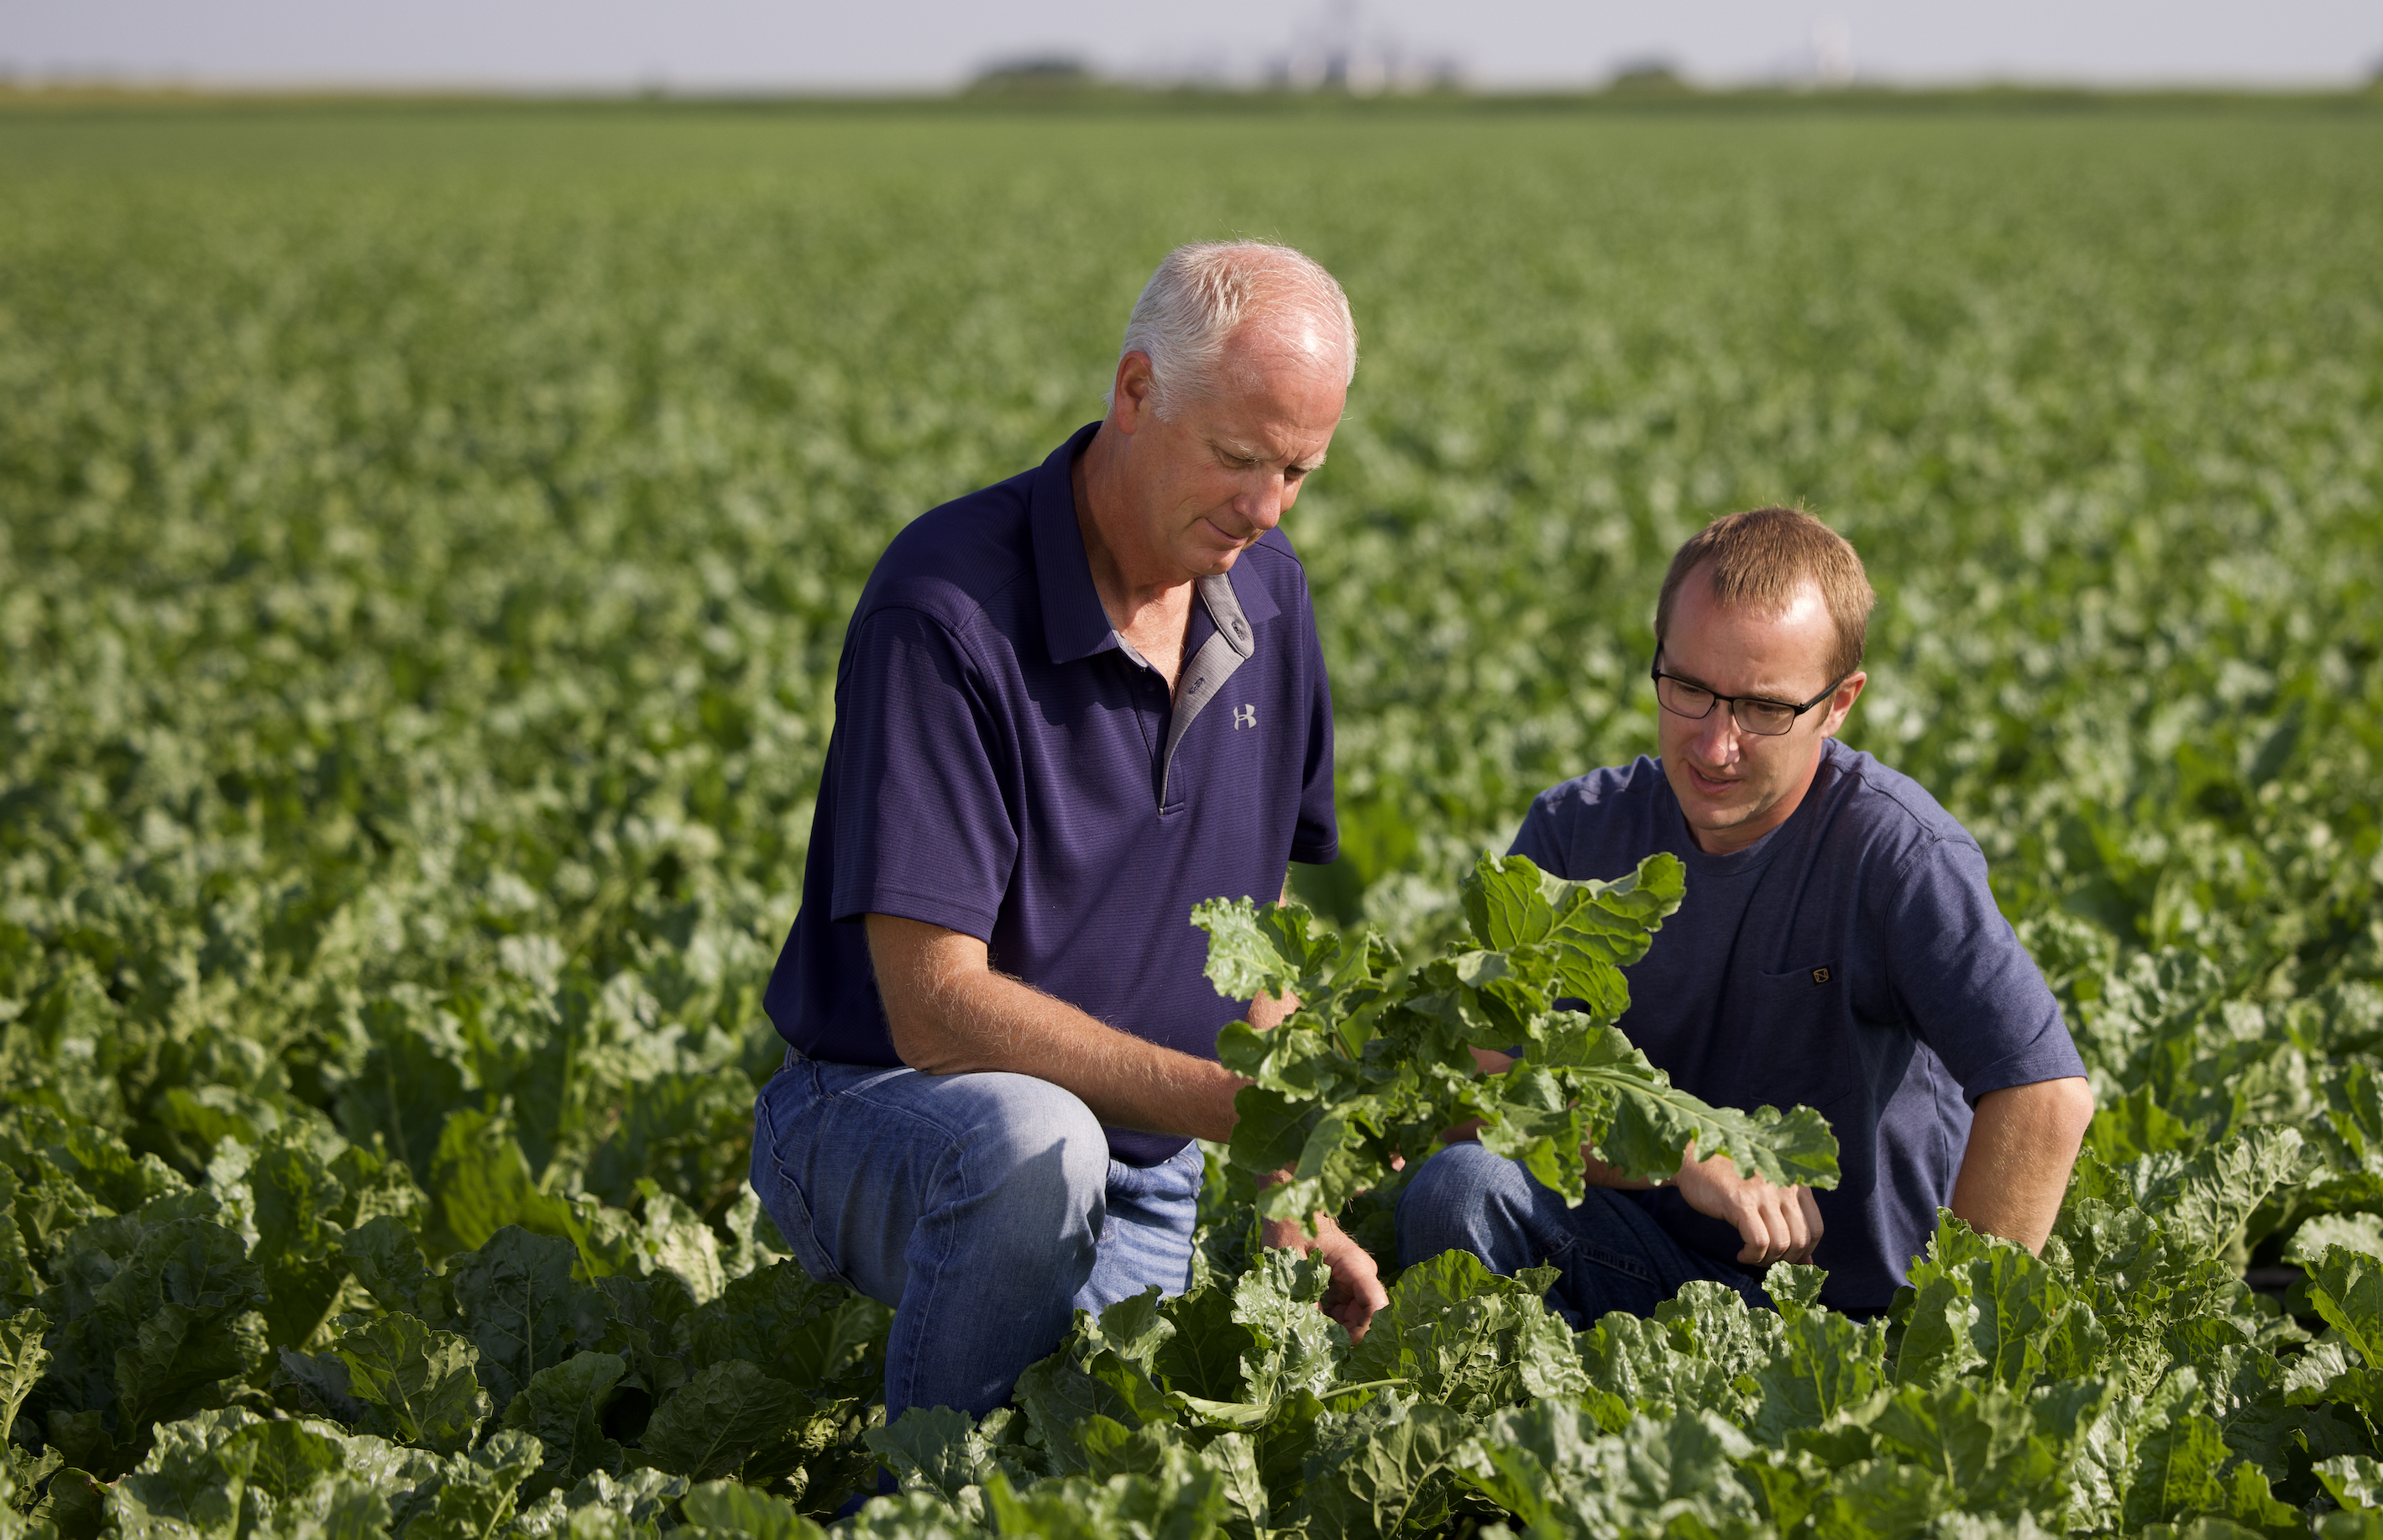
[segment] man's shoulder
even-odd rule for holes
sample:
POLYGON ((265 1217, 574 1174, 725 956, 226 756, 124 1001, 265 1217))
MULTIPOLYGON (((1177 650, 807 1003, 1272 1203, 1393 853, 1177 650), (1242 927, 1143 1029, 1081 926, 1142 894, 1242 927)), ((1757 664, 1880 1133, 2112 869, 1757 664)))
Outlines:
POLYGON ((1550 787, 1535 798, 1532 812, 1566 820, 1611 817, 1625 809, 1634 810, 1663 781, 1659 761, 1643 755, 1628 764, 1600 768, 1550 787))
POLYGON ((909 610, 921 612, 957 632, 972 627, 1003 593, 1033 574, 1033 553, 1028 482, 1035 473, 1031 470, 932 508, 908 524, 891 541, 872 570, 854 615, 856 628, 881 610, 909 610))
POLYGON ((1655 847, 1656 810, 1664 782, 1657 760, 1643 756, 1628 764, 1602 768, 1557 784, 1536 797, 1512 848, 1513 853, 1528 856, 1544 869, 1566 878, 1613 879, 1655 847))
POLYGON ((1261 536, 1259 540, 1244 550, 1238 562, 1249 564, 1253 574, 1269 583, 1304 583, 1303 567, 1285 532, 1278 525, 1261 536))
POLYGON ((1879 848, 1898 863, 1908 856, 1950 847, 1979 848, 1975 838, 1917 780, 1832 738, 1827 747, 1828 770, 1834 783, 1824 800, 1831 806, 1830 840, 1850 838, 1879 848))

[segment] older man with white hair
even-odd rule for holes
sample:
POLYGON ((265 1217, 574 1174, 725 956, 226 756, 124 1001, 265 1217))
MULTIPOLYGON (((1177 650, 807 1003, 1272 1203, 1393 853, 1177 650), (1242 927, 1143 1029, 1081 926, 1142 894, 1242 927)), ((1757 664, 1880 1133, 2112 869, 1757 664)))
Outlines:
MULTIPOLYGON (((898 1308, 887 1360, 886 1415, 939 1404, 979 1415, 1006 1401, 1020 1371, 1056 1349, 1075 1310, 1187 1285, 1203 1160, 1194 1138, 1227 1138, 1241 1081, 1215 1060, 1216 1032, 1236 1012, 1204 979, 1204 940, 1187 917, 1205 898, 1277 895, 1290 863, 1335 857, 1329 695, 1303 568, 1277 525, 1324 458, 1353 374, 1357 339, 1344 294, 1320 265, 1280 245, 1241 242, 1187 246, 1167 256, 1131 313, 1105 420, 1083 427, 1036 469, 932 511, 905 528, 879 561, 847 629, 798 914, 765 999, 790 1053, 758 1102, 752 1182, 804 1266, 898 1308)), ((1357 1334, 1386 1299, 1367 1253, 1322 1217, 1312 1233, 1273 1226, 1267 1243, 1309 1247, 1331 1267, 1326 1309, 1357 1334)), ((1247 1013, 1270 1027, 1287 1007, 1261 999, 1247 1013)))

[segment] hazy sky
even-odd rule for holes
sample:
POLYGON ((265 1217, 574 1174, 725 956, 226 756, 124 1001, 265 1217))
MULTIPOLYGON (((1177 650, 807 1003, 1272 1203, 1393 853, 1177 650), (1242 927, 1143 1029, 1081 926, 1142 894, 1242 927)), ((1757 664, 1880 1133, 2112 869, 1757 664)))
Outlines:
POLYGON ((796 0, 0 0, 0 68, 22 80, 65 76, 253 84, 351 83, 630 88, 938 88, 958 83, 991 60, 1042 51, 1074 54, 1113 73, 1249 78, 1336 33, 1417 58, 1451 58, 1479 85, 1580 84, 1604 78, 1620 62, 1659 56, 1714 83, 1852 70, 1858 78, 1914 82, 1990 80, 2121 83, 2343 84, 2365 79, 2383 62, 2383 0, 2002 0, 1956 5, 1920 0, 1824 0, 1818 5, 1738 0, 1561 4, 1556 0, 1474 0, 1461 6, 1414 0, 1211 0, 1175 7, 1074 0, 881 0, 831 5, 796 0))

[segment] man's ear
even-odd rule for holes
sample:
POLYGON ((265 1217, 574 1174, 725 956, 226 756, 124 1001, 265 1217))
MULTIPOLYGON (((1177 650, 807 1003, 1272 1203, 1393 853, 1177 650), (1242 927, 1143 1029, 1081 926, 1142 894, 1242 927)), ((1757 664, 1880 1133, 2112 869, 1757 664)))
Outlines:
POLYGON ((1110 420, 1122 433, 1130 436, 1152 415, 1151 399, 1154 378, 1149 356, 1138 351, 1125 353, 1119 360, 1113 383, 1110 420))
POLYGON ((1826 713, 1821 731, 1822 736, 1834 736, 1850 713, 1867 681, 1867 672, 1858 671, 1848 676, 1841 683, 1825 709, 1826 713))

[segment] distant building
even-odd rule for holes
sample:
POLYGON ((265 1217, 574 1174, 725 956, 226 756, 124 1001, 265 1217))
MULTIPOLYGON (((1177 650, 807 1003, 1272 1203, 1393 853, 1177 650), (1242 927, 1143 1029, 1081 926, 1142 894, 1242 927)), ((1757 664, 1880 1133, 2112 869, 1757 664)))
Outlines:
POLYGON ((1025 56, 994 62, 979 70, 966 89, 974 93, 1035 92, 1080 90, 1098 83, 1098 77, 1082 57, 1055 54, 1025 56))

